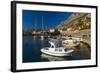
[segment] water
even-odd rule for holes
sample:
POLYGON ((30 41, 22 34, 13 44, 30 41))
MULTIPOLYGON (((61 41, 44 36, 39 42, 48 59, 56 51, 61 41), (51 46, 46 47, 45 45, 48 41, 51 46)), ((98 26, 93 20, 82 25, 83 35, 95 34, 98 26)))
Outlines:
POLYGON ((53 61, 57 61, 72 60, 79 60, 90 59, 91 56, 90 53, 91 55, 90 48, 89 49, 86 45, 82 44, 78 47, 73 48, 75 49, 75 52, 72 53, 72 56, 66 57, 57 57, 46 55, 41 53, 40 49, 46 47, 50 46, 50 43, 49 45, 48 40, 41 40, 41 37, 37 36, 23 36, 23 50, 22 54, 24 55, 22 55, 23 61, 24 63, 33 62, 38 62, 53 61))

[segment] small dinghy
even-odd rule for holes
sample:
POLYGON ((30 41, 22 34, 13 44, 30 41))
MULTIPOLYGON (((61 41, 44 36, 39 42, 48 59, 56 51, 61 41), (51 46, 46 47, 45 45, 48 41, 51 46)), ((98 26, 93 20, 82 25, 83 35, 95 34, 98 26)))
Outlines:
POLYGON ((75 49, 64 48, 62 45, 61 47, 62 43, 63 42, 59 42, 53 39, 53 41, 49 41, 50 45, 50 47, 46 47, 41 49, 41 51, 42 53, 54 56, 62 57, 65 56, 70 56, 71 54, 74 50, 75 49))

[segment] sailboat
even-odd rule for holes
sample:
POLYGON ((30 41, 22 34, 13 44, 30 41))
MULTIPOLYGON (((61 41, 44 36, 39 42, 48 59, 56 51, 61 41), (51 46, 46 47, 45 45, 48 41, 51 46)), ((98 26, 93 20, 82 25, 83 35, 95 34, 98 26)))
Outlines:
POLYGON ((41 40, 44 40, 44 36, 43 25, 43 15, 42 18, 42 31, 41 40))
MULTIPOLYGON (((34 25, 34 33, 32 34, 36 34, 36 28, 37 20, 35 20, 34 25)), ((33 38, 34 40, 36 37, 36 35, 34 35, 33 38)))

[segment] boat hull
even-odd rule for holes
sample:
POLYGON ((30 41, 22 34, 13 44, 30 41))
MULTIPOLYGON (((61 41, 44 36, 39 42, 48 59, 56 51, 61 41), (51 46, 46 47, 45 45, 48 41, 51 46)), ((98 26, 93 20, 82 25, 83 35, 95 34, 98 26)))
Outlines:
POLYGON ((44 50, 46 49, 45 48, 41 49, 41 52, 48 55, 60 57, 69 56, 71 56, 73 51, 75 50, 70 50, 66 52, 61 53, 61 52, 52 51, 48 50, 44 50))

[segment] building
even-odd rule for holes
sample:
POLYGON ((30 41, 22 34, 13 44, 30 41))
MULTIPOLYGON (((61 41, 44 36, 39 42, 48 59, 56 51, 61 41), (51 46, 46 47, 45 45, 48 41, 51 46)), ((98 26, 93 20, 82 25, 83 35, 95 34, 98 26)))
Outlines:
POLYGON ((56 30, 54 29, 50 29, 49 32, 52 33, 56 30))

